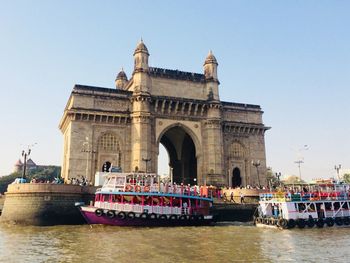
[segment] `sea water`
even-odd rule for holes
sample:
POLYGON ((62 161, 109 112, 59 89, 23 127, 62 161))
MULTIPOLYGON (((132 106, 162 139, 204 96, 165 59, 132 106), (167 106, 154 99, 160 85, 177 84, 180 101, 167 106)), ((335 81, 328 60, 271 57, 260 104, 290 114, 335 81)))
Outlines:
POLYGON ((223 224, 207 227, 156 227, 152 228, 144 227, 118 227, 94 225, 40 227, 9 225, 0 225, 0 262, 102 262, 156 262, 202 262, 206 263, 217 262, 350 262, 350 228, 323 228, 283 230, 258 228, 250 224, 223 224))

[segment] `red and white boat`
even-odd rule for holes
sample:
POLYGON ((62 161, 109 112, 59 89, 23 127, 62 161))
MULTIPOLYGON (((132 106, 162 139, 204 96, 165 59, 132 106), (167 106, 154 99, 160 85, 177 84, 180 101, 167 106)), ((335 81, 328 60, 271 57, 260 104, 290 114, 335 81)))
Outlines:
POLYGON ((212 205, 213 199, 208 196, 208 188, 195 186, 170 184, 165 184, 161 183, 158 175, 146 173, 108 173, 105 180, 103 187, 96 190, 94 204, 89 206, 79 206, 81 212, 83 216, 89 224, 100 224, 120 226, 165 226, 210 225, 213 221, 213 215, 211 215, 209 210, 212 205))

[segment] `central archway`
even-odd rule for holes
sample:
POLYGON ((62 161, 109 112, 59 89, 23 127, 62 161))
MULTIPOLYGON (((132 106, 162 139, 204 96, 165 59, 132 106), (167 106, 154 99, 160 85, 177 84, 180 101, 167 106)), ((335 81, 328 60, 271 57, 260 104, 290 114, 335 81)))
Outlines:
POLYGON ((179 126, 175 126, 167 130, 161 137, 159 142, 164 146, 168 153, 170 170, 171 170, 172 181, 178 184, 180 183, 189 184, 193 185, 197 183, 197 167, 196 148, 194 142, 191 137, 183 128, 179 126))

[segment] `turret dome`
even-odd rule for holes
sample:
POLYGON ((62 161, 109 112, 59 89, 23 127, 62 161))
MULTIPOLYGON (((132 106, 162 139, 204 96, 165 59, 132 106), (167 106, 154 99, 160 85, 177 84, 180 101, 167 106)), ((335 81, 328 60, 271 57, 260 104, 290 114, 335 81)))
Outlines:
POLYGON ((141 40, 138 44, 134 52, 134 56, 137 53, 141 52, 143 53, 147 53, 145 54, 149 55, 148 50, 146 46, 143 42, 142 38, 141 40))
POLYGON ((119 73, 118 73, 116 78, 115 83, 117 89, 124 89, 128 81, 127 75, 126 74, 123 69, 123 67, 119 73))
POLYGON ((127 76, 123 69, 121 69, 121 70, 117 75, 116 80, 120 79, 123 80, 128 80, 127 77, 127 76))
POLYGON ((204 64, 218 64, 216 59, 211 50, 210 49, 208 56, 207 56, 204 64))

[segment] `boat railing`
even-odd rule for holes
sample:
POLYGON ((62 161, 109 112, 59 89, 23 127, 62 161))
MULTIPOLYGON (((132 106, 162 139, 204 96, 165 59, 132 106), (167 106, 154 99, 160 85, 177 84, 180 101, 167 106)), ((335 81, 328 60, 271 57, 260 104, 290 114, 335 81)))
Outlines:
POLYGON ((287 193, 281 192, 275 192, 271 193, 264 193, 259 195, 260 197, 260 201, 273 201, 286 202, 305 201, 309 201, 330 200, 349 200, 349 196, 347 192, 305 192, 295 193, 285 192, 287 193))
MULTIPOLYGON (((149 193, 147 192, 153 193, 157 193, 176 194, 188 196, 194 196, 207 197, 206 195, 201 193, 201 188, 197 186, 191 186, 193 187, 181 185, 163 185, 157 186, 159 185, 146 186, 127 184, 124 189, 124 192, 132 192, 149 193)), ((208 192, 209 194, 212 192, 208 192)))

